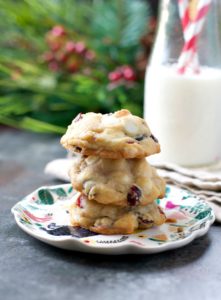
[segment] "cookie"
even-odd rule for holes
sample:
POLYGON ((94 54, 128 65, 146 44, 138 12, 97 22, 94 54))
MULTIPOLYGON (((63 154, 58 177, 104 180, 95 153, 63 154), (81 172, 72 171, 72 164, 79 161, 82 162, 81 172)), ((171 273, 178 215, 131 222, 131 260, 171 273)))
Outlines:
POLYGON ((131 158, 141 158, 160 152, 160 146, 157 139, 154 137, 145 121, 141 118, 133 115, 127 110, 123 109, 112 114, 103 114, 90 112, 85 114, 80 114, 73 120, 72 124, 68 127, 67 131, 61 139, 61 143, 65 148, 88 156, 93 155, 99 156, 105 158, 117 159, 124 158, 130 159, 131 158))
POLYGON ((133 233, 137 229, 144 229, 149 228, 155 225, 159 225, 163 224, 166 220, 165 216, 161 209, 154 202, 146 206, 124 207, 119 207, 111 205, 104 205, 100 204, 95 201, 89 201, 82 193, 78 193, 74 196, 73 203, 69 209, 70 213, 71 223, 74 226, 79 226, 101 234, 129 234, 133 233))
POLYGON ((100 203, 108 205, 112 204, 120 206, 130 206, 145 205, 154 201, 155 199, 164 197, 165 191, 165 183, 163 179, 159 177, 155 169, 149 165, 145 158, 141 159, 129 159, 131 160, 121 159, 116 160, 110 159, 106 159, 95 156, 91 156, 85 157, 78 154, 73 160, 73 164, 69 173, 73 187, 87 196, 89 200, 95 200, 100 203))

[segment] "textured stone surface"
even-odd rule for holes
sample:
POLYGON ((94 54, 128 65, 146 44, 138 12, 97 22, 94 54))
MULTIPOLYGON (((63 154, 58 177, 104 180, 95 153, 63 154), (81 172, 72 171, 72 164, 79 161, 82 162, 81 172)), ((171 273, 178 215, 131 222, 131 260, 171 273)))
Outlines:
POLYGON ((50 299, 56 300, 71 299, 79 300, 84 299, 147 299, 153 300, 168 299, 195 299, 220 299, 221 257, 220 251, 221 247, 221 226, 213 226, 207 235, 196 240, 186 247, 156 255, 114 256, 102 256, 72 252, 57 249, 42 243, 27 235, 18 228, 9 209, 24 196, 39 186, 47 184, 51 185, 59 182, 42 174, 45 163, 52 159, 64 156, 65 152, 59 144, 59 139, 52 136, 27 133, 7 129, 0 132, 0 189, 1 193, 0 230, 0 298, 6 300, 17 299, 41 300, 50 299))

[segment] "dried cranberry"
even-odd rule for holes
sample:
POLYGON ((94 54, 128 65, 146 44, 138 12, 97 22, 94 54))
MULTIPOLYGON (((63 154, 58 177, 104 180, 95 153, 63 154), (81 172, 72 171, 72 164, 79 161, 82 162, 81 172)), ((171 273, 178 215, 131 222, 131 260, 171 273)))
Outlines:
POLYGON ((76 201, 76 205, 81 208, 83 208, 82 201, 82 195, 79 195, 79 196, 76 201))
POLYGON ((159 206, 158 205, 158 209, 160 213, 160 214, 164 215, 164 213, 161 207, 159 206))
POLYGON ((130 206, 134 206, 138 204, 140 199, 142 195, 142 194, 141 190, 136 186, 135 185, 131 186, 130 190, 127 195, 127 199, 128 203, 130 206))
POLYGON ((150 138, 152 138, 157 144, 159 142, 157 138, 152 134, 151 134, 150 138))
POLYGON ((83 118, 83 114, 81 113, 79 113, 74 120, 74 122, 77 122, 83 118))

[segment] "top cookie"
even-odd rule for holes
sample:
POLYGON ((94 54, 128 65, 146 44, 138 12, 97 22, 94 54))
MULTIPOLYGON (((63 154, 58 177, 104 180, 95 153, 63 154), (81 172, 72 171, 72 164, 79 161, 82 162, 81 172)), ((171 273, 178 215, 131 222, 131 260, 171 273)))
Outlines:
POLYGON ((61 140, 61 144, 67 149, 79 152, 84 155, 95 155, 104 158, 116 159, 123 158, 129 159, 134 158, 141 158, 160 152, 160 146, 157 139, 154 137, 145 121, 141 118, 133 115, 127 110, 123 109, 112 114, 98 114, 91 112, 84 114, 80 114, 74 119, 61 140))

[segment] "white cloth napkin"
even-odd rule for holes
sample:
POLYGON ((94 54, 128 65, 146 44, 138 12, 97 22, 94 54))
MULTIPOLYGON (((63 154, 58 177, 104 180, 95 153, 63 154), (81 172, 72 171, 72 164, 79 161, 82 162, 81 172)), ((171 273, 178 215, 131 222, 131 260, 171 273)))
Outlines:
POLYGON ((195 168, 186 168, 170 163, 159 163, 155 162, 151 164, 158 168, 158 174, 166 179, 168 183, 178 186, 189 191, 203 199, 208 202, 213 209, 215 213, 217 222, 221 222, 221 162, 205 167, 195 168))
MULTIPOLYGON (((158 174, 163 177, 169 183, 180 187, 180 188, 188 190, 194 194, 207 201, 213 209, 215 213, 217 222, 221 222, 221 162, 207 167, 197 168, 187 168, 181 167, 177 165, 169 163, 159 163, 155 162, 150 164, 154 165, 158 170, 158 174)), ((45 173, 66 182, 70 182, 68 172, 70 168, 72 163, 71 157, 69 158, 57 159, 50 162, 46 165, 45 169, 45 173)))
POLYGON ((65 158, 63 159, 57 159, 50 162, 46 165, 44 171, 45 173, 54 177, 58 179, 66 182, 70 182, 70 179, 68 173, 72 163, 72 159, 70 158, 65 158))

